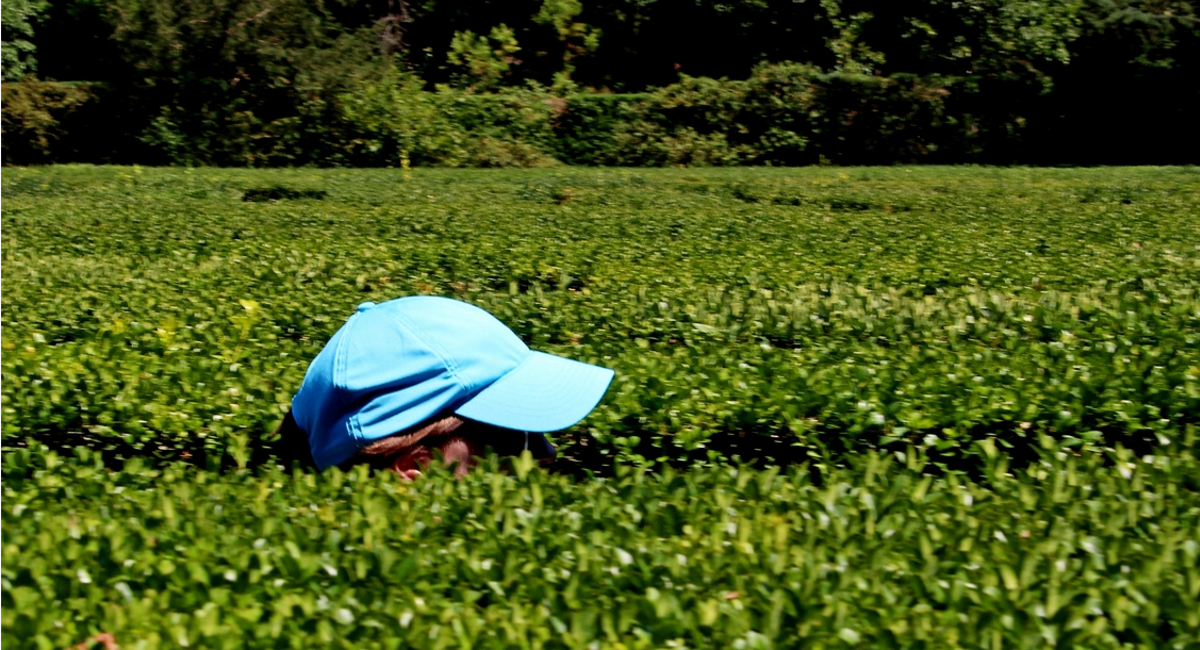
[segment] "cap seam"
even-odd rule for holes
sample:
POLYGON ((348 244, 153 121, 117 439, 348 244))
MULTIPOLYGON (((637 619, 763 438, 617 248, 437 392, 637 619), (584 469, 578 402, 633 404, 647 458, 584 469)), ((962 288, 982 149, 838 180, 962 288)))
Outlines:
POLYGON ((356 315, 352 315, 348 321, 335 349, 334 363, 333 382, 336 389, 336 398, 339 406, 345 406, 345 393, 349 390, 346 382, 347 350, 349 335, 356 315))
POLYGON ((419 333, 419 328, 414 327, 402 313, 392 313, 391 315, 398 326, 402 328, 410 335, 419 341, 438 357, 449 373, 464 391, 468 393, 472 392, 472 385, 464 382, 459 372, 458 365, 438 346, 432 343, 419 333))
MULTIPOLYGON (((355 312, 348 321, 335 354, 334 383, 336 388, 337 398, 339 407, 343 408, 347 407, 346 395, 349 389, 346 379, 348 356, 347 347, 356 320, 361 312, 355 312)), ((361 429, 357 419, 358 413, 356 412, 347 419, 347 428, 356 448, 360 448, 362 438, 361 429)))

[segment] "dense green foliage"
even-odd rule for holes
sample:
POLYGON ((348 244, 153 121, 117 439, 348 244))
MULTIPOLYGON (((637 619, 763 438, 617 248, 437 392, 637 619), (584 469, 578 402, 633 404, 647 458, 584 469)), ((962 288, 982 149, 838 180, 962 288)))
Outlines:
POLYGON ((421 81, 410 75, 385 74, 381 79, 363 82, 340 97, 346 130, 354 135, 343 155, 346 160, 362 165, 378 166, 431 165, 457 167, 533 167, 553 164, 554 136, 552 126, 553 107, 548 96, 536 91, 513 92, 503 95, 469 93, 445 88, 436 93, 421 92, 421 81))
POLYGON ((32 40, 35 29, 34 25, 42 18, 49 4, 46 0, 11 0, 0 6, 0 30, 2 30, 2 44, 0 44, 0 68, 3 80, 20 79, 36 72, 35 46, 32 40))
POLYGON ((18 83, 4 83, 0 88, 4 108, 0 120, 4 145, 4 162, 19 161, 28 164, 43 164, 62 159, 91 158, 102 154, 118 144, 118 139, 99 136, 79 137, 84 133, 95 133, 104 128, 109 116, 104 113, 113 108, 113 103, 102 101, 105 88, 92 84, 77 84, 46 82, 29 79, 18 83))
POLYGON ((124 648, 731 648, 1195 648, 1200 646, 1200 467, 1189 453, 1149 457, 1075 455, 1051 450, 1043 462, 1012 474, 995 458, 984 484, 949 475, 938 479, 920 473, 922 458, 863 456, 853 469, 785 472, 719 468, 684 473, 627 471, 614 479, 573 483, 518 464, 512 474, 478 472, 461 482, 441 473, 412 484, 364 472, 291 475, 278 470, 220 475, 178 467, 150 470, 136 463, 114 473, 97 463, 21 451, 5 455, 3 519, 3 641, 5 648, 61 648, 106 631, 124 648))
POLYGON ((826 74, 812 66, 784 64, 757 66, 745 82, 694 78, 654 91, 647 99, 631 104, 624 120, 614 126, 614 146, 593 153, 593 163, 642 166, 759 164, 789 166, 834 161, 845 164, 884 164, 892 162, 959 160, 969 157, 969 149, 986 149, 968 124, 945 114, 945 98, 952 93, 945 80, 843 73, 826 74))
POLYGON ((4 175, 3 434, 6 445, 35 438, 61 445, 119 445, 172 457, 207 452, 244 463, 278 422, 311 359, 359 302, 427 292, 462 298, 490 310, 534 347, 611 367, 618 375, 603 403, 579 429, 607 448, 655 458, 794 443, 812 454, 916 443, 948 461, 978 454, 977 442, 991 438, 1020 456, 1042 432, 1077 446, 1116 444, 1143 450, 1180 440, 1185 426, 1200 423, 1200 176, 1192 169, 1000 170, 939 168, 664 171, 261 171, 54 167, 10 170, 4 175))
MULTIPOLYGON (((826 158, 842 165, 923 160, 932 162, 1158 164, 1194 163, 1200 144, 1200 84, 1200 20, 1192 0, 925 0, 892 4, 861 0, 616 1, 528 0, 470 2, 326 0, 65 0, 48 6, 20 1, 5 7, 7 56, 20 50, 22 64, 4 67, 7 82, 36 70, 47 80, 102 82, 113 89, 104 129, 75 125, 70 134, 82 144, 54 148, 53 161, 256 166, 401 164, 394 156, 382 161, 357 146, 356 96, 388 78, 393 67, 414 75, 427 97, 392 74, 383 97, 410 106, 444 100, 442 86, 464 93, 500 93, 510 103, 533 91, 559 103, 577 94, 650 91, 683 83, 667 95, 691 92, 693 85, 754 86, 760 65, 774 64, 795 72, 791 84, 820 86, 814 94, 779 93, 771 107, 756 97, 726 108, 759 122, 809 111, 820 134, 802 154, 771 155, 772 147, 795 150, 799 141, 768 138, 764 152, 723 151, 721 142, 640 129, 647 121, 634 119, 629 126, 649 141, 644 157, 618 157, 623 164, 660 161, 761 163, 826 158), (671 155, 681 146, 713 150, 711 157, 671 155), (21 16, 36 14, 45 8, 36 28, 21 16)), ((488 143, 483 155, 451 150, 444 156, 464 165, 539 164, 546 151, 539 139, 506 133, 527 151, 512 156, 510 142, 488 143)), ((37 162, 9 145, 14 136, 5 131, 6 162, 37 162)), ((589 149, 586 162, 612 161, 608 148, 589 149)), ((435 114, 424 114, 419 129, 446 129, 435 114)), ((724 92, 726 104, 743 93, 734 87, 724 92)))
MULTIPOLYGON (((824 162, 859 164, 969 160, 1020 141, 1018 117, 980 131, 977 119, 947 112, 947 99, 964 88, 962 80, 822 72, 811 65, 759 65, 748 80, 689 78, 650 93, 622 95, 573 94, 561 99, 541 86, 487 94, 442 86, 434 92, 423 91, 420 78, 393 69, 350 82, 326 104, 311 104, 307 117, 285 117, 244 130, 239 137, 215 139, 197 151, 180 130, 184 124, 165 117, 142 140, 165 153, 159 161, 192 164, 215 161, 253 166, 282 166, 307 163, 347 166, 539 167, 559 163, 620 166, 662 166, 797 165, 824 162)), ((83 89, 59 83, 29 81, 5 84, 5 160, 11 163, 40 163, 87 157, 119 142, 111 137, 100 143, 91 134, 109 120, 112 100, 64 103, 62 97, 81 93, 83 89)))
POLYGON ((1200 177, 1194 169, 1009 170, 934 168, 760 170, 434 170, 280 171, 61 167, 8 169, 3 176, 3 504, 0 639, 6 648, 65 648, 107 632, 122 647, 613 648, 1200 648, 1200 221, 1200 177), (412 484, 366 471, 309 473, 269 463, 270 438, 309 361, 358 303, 416 293, 453 295, 490 309, 534 347, 617 369, 617 378, 597 411, 558 439, 568 473, 546 474, 520 458, 502 473, 496 458, 461 482, 438 470, 412 484), (801 462, 779 469, 720 464, 714 452, 801 462))

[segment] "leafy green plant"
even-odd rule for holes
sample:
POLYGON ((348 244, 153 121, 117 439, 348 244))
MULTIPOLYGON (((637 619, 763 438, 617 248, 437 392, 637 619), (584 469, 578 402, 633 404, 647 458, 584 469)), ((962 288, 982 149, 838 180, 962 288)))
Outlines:
POLYGON ((36 48, 31 39, 34 33, 34 25, 42 19, 49 6, 47 0, 15 0, 4 5, 1 12, 3 29, 3 43, 0 47, 0 60, 2 67, 2 76, 4 81, 18 81, 37 72, 36 48))
POLYGON ((848 164, 935 160, 939 146, 968 142, 974 137, 945 115, 944 104, 956 80, 906 75, 876 76, 844 69, 830 74, 813 65, 781 63, 757 65, 747 80, 737 80, 684 77, 679 83, 657 89, 630 110, 628 119, 616 126, 617 142, 605 162, 612 164, 659 165, 786 165, 811 164, 822 160, 848 164))
POLYGON ((1200 641, 1198 469, 1194 455, 1177 451, 1140 459, 1119 448, 1107 457, 1050 446, 1041 462, 1014 472, 993 447, 984 481, 925 475, 923 453, 861 455, 848 466, 757 470, 736 466, 653 473, 625 467, 612 479, 579 482, 546 474, 519 459, 506 474, 497 465, 459 481, 440 471, 415 483, 365 472, 289 473, 279 468, 219 475, 183 466, 149 468, 136 460, 114 471, 84 451, 66 458, 38 450, 9 451, 4 458, 2 633, 6 648, 67 647, 103 631, 123 646, 507 648, 813 647, 1119 647, 1188 648, 1200 641))
POLYGON ((81 444, 123 452, 232 464, 229 435, 245 436, 254 458, 265 459, 273 431, 310 361, 358 303, 423 293, 457 297, 489 309, 535 347, 614 368, 618 376, 600 406, 569 438, 589 442, 602 464, 619 455, 686 463, 720 454, 799 460, 915 445, 947 467, 973 467, 983 439, 1027 463, 1043 434, 1077 448, 1124 446, 1145 455, 1161 444, 1178 445, 1200 412, 1196 178, 1190 170, 807 169, 803 170, 410 170, 251 171, 59 167, 9 170, 4 176, 3 409, 4 445, 42 441, 64 449, 81 444), (243 202, 244 190, 277 186, 326 191, 323 201, 243 202), (243 300, 257 303, 249 329, 243 300))
POLYGON ((415 165, 497 167, 530 167, 550 164, 550 108, 544 94, 535 89, 499 95, 478 94, 444 87, 433 93, 422 90, 422 82, 410 74, 390 69, 379 78, 364 81, 351 91, 340 96, 341 119, 355 136, 350 148, 351 157, 386 166, 415 165))
POLYGON ((570 94, 576 87, 570 77, 575 70, 574 59, 594 51, 598 48, 601 35, 601 30, 576 20, 584 10, 581 0, 542 0, 541 8, 533 18, 535 23, 551 27, 563 48, 561 69, 555 72, 553 87, 559 96, 570 94))
POLYGON ((502 24, 493 28, 487 38, 479 36, 468 30, 454 33, 447 56, 448 63, 459 68, 459 84, 473 90, 487 90, 493 88, 510 69, 512 65, 519 63, 515 56, 520 50, 515 34, 507 25, 502 24))
POLYGON ((5 162, 38 163, 49 162, 73 149, 79 139, 70 127, 90 126, 87 120, 79 121, 77 113, 96 112, 100 94, 95 87, 85 84, 70 84, 40 81, 33 78, 18 82, 4 82, 2 88, 3 105, 2 122, 5 162))
POLYGON ((69 647, 107 633, 122 647, 641 648, 943 647, 1190 648, 1200 642, 1200 468, 1196 461, 1200 406, 1199 186, 1194 169, 1054 170, 938 168, 638 170, 238 170, 65 166, 6 170, 2 180, 5 284, 0 324, 3 475, 0 642, 15 648, 69 647), (462 482, 436 470, 416 484, 361 469, 313 474, 275 464, 271 436, 312 358, 359 302, 421 293, 454 296, 489 309, 534 347, 617 369, 604 401, 578 428, 558 435, 565 473, 546 474, 524 458, 505 466, 495 457, 462 482), (246 190, 280 187, 326 192, 322 201, 245 201, 246 190))

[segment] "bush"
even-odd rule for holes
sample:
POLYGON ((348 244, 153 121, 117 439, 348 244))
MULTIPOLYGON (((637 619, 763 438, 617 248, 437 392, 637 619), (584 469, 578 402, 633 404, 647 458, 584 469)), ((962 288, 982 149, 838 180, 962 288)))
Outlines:
POLYGON ((90 84, 77 84, 41 81, 32 77, 20 82, 5 82, 0 86, 3 106, 2 127, 3 163, 24 165, 87 160, 96 140, 103 141, 106 125, 99 123, 97 112, 102 87, 90 84))
POLYGON ((1195 457, 1178 449, 1144 460, 1124 451, 1078 456, 1051 448, 1039 465, 1009 472, 1001 454, 992 457, 985 479, 927 475, 922 455, 863 454, 845 468, 752 471, 742 466, 652 473, 623 469, 615 479, 574 482, 516 461, 511 472, 479 471, 458 482, 440 470, 412 484, 364 471, 295 474, 276 468, 220 475, 182 467, 150 468, 136 460, 112 470, 85 452, 65 457, 19 449, 4 457, 3 642, 5 649, 66 648, 105 631, 123 647, 510 649, 793 648, 1194 648, 1200 641, 1197 533, 1200 529, 1195 457))
POLYGON ((633 109, 629 120, 617 127, 616 145, 610 163, 632 165, 719 165, 742 164, 800 165, 826 161, 842 164, 880 164, 924 160, 937 149, 938 141, 957 135, 945 127, 943 100, 949 92, 939 80, 906 76, 886 77, 841 73, 825 73, 812 66, 788 63, 759 65, 746 81, 686 77, 679 83, 655 91, 633 109))
POLYGON ((502 94, 480 94, 440 87, 434 97, 442 114, 466 134, 466 158, 463 166, 484 167, 538 167, 554 163, 555 136, 552 121, 559 102, 541 88, 514 89, 502 94))
POLYGON ((650 95, 645 93, 635 94, 574 94, 560 101, 562 109, 554 116, 555 149, 558 159, 568 164, 595 165, 609 164, 615 157, 618 130, 638 104, 648 99, 650 95))
MULTIPOLYGON (((391 67, 346 81, 339 93, 296 92, 294 113, 265 121, 249 110, 209 118, 189 113, 187 129, 178 122, 178 111, 166 111, 152 120, 138 139, 169 161, 217 160, 251 166, 311 164, 354 166, 538 167, 561 161, 572 164, 650 166, 802 165, 828 161, 841 164, 881 164, 971 158, 984 149, 1002 150, 1004 125, 984 125, 967 113, 953 116, 946 109, 949 96, 964 90, 954 105, 963 112, 977 109, 967 83, 902 75, 890 77, 829 73, 805 64, 760 65, 746 81, 689 77, 651 93, 628 95, 574 95, 559 99, 537 85, 493 94, 441 87, 429 92, 419 78, 391 67)), ((9 162, 69 160, 76 154, 67 146, 55 158, 49 146, 69 133, 54 116, 70 114, 86 97, 73 87, 35 83, 5 111, 5 134, 18 152, 9 162)), ((71 141, 86 141, 94 135, 71 130, 71 141)))
POLYGON ((720 165, 737 164, 753 156, 751 150, 743 144, 729 141, 729 129, 738 127, 744 82, 685 77, 682 82, 653 91, 630 112, 629 120, 617 126, 614 151, 608 163, 641 166, 683 165, 720 165))
POLYGON ((533 347, 612 367, 618 374, 602 403, 572 435, 594 439, 593 449, 687 462, 714 452, 791 458, 918 445, 948 464, 971 464, 985 438, 1023 458, 1044 434, 1079 448, 1124 445, 1142 455, 1164 440, 1179 446, 1186 425, 1200 425, 1200 298, 1197 294, 1200 231, 1194 173, 1184 170, 795 169, 454 171, 328 170, 307 171, 51 167, 5 171, 2 393, 4 444, 93 445, 121 452, 228 459, 244 441, 266 447, 309 362, 358 303, 418 294, 456 296, 491 311, 533 347))
POLYGON ((551 156, 553 136, 550 126, 552 107, 549 96, 534 89, 514 91, 503 95, 476 94, 472 92, 441 87, 435 93, 422 90, 422 82, 413 75, 392 70, 375 80, 364 81, 339 97, 341 116, 353 137, 348 144, 348 158, 360 165, 385 166, 424 165, 455 167, 522 167, 539 166, 555 162, 551 156))
POLYGON ((901 75, 888 77, 843 73, 824 74, 805 65, 758 66, 749 80, 745 101, 754 133, 759 133, 756 162, 781 165, 811 164, 821 159, 845 165, 909 163, 931 160, 940 143, 954 140, 959 135, 948 128, 944 116, 944 101, 951 91, 940 79, 901 75))
POLYGON ((390 73, 377 80, 365 81, 338 97, 341 114, 354 136, 347 145, 351 159, 368 165, 387 166, 406 165, 410 163, 457 166, 466 158, 464 145, 468 135, 440 111, 433 95, 421 91, 421 81, 412 76, 390 73))

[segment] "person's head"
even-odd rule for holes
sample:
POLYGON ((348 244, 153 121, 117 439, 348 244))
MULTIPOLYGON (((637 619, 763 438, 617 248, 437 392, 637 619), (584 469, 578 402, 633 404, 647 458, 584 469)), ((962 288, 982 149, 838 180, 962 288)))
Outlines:
MULTIPOLYGON (((437 418, 414 429, 379 439, 366 445, 348 460, 338 465, 344 470, 354 465, 365 464, 376 470, 391 470, 405 478, 411 479, 421 475, 433 463, 439 460, 447 466, 453 466, 458 477, 464 476, 488 450, 502 456, 516 456, 527 450, 541 466, 549 466, 557 457, 556 450, 543 434, 507 430, 476 422, 452 414, 437 418)), ((299 429, 290 410, 276 431, 276 435, 285 444, 303 445, 302 454, 307 455, 307 434, 299 429)), ((295 449, 282 456, 286 459, 308 460, 297 454, 295 449)))
POLYGON ((319 469, 363 462, 411 477, 439 456, 463 474, 487 447, 507 456, 528 450, 542 463, 554 459, 554 450, 542 433, 560 430, 576 424, 596 406, 614 375, 610 370, 530 350, 509 328, 483 310, 463 302, 435 297, 408 297, 379 304, 365 303, 340 329, 311 364, 283 426, 295 426, 295 437, 305 441, 312 461, 319 469))

